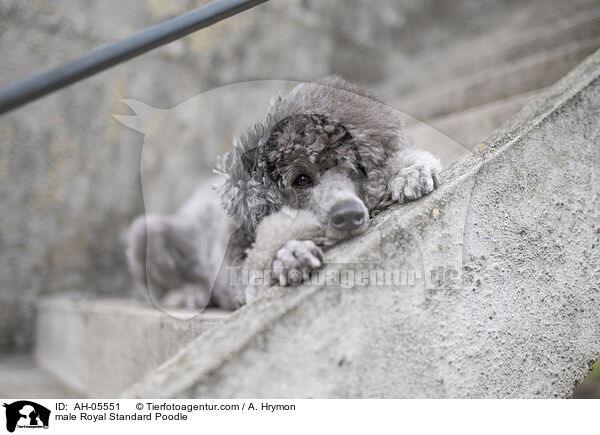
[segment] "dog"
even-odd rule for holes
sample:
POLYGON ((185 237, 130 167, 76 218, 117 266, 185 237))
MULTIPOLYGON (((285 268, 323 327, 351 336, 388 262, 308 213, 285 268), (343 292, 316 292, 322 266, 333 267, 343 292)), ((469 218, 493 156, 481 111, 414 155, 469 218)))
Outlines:
POLYGON ((128 231, 126 254, 130 271, 137 281, 165 305, 195 307, 203 307, 210 304, 234 310, 260 296, 266 286, 232 285, 229 270, 234 267, 271 272, 275 284, 288 285, 300 282, 323 263, 323 251, 342 240, 359 235, 369 227, 372 217, 391 204, 416 200, 437 188, 441 162, 429 152, 417 149, 405 132, 400 114, 370 92, 337 76, 331 76, 312 83, 301 83, 286 95, 280 94, 272 99, 265 119, 234 140, 233 149, 218 159, 215 171, 220 178, 216 189, 201 188, 173 215, 150 214, 138 217, 128 231))

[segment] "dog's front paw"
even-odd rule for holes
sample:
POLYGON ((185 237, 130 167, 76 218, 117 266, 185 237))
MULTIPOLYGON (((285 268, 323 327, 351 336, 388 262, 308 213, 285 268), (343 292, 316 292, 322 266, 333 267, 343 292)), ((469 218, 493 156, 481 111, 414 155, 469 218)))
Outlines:
POLYGON ((323 261, 323 251, 311 240, 289 240, 282 248, 277 251, 276 257, 273 263, 273 270, 281 285, 298 284, 308 279, 309 275, 312 270, 320 267, 323 261))
POLYGON ((392 195, 392 200, 402 203, 418 199, 425 195, 430 193, 438 187, 438 179, 439 167, 420 164, 416 164, 400 170, 390 183, 390 188, 392 195))

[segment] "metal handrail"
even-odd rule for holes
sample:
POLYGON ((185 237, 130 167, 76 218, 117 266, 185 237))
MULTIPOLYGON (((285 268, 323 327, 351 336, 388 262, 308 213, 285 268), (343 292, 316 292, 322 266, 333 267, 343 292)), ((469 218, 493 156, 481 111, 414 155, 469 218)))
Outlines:
POLYGON ((0 90, 0 115, 57 90, 67 86, 136 56, 173 41, 195 31, 206 27, 269 0, 220 0, 166 21, 152 26, 114 43, 96 49, 79 58, 51 70, 38 74, 0 90))

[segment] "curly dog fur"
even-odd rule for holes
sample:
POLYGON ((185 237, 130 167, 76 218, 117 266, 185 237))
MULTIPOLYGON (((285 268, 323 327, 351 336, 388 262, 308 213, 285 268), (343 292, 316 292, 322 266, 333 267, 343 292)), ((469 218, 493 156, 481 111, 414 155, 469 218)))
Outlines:
POLYGON ((416 149, 404 130, 400 114, 371 93, 335 75, 311 83, 300 84, 288 94, 273 98, 264 121, 234 140, 233 149, 218 159, 216 171, 222 178, 215 192, 201 189, 174 215, 152 215, 137 217, 129 231, 127 257, 133 276, 151 290, 151 295, 170 305, 205 306, 210 303, 233 309, 258 297, 266 285, 232 284, 230 267, 272 272, 274 281, 283 285, 300 282, 323 262, 323 251, 340 240, 358 235, 368 228, 371 217, 394 202, 414 200, 436 189, 440 161, 428 152, 416 149))

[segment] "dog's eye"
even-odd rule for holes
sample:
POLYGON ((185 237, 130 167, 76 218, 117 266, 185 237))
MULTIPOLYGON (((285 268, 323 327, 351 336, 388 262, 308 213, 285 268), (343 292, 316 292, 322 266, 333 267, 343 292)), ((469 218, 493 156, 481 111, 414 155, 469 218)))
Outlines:
POLYGON ((293 184, 298 187, 302 188, 306 187, 310 185, 312 181, 311 179, 308 175, 304 174, 299 174, 294 180, 293 184))
POLYGON ((358 181, 366 179, 366 174, 363 170, 359 169, 355 170, 350 173, 350 178, 354 181, 358 181))

